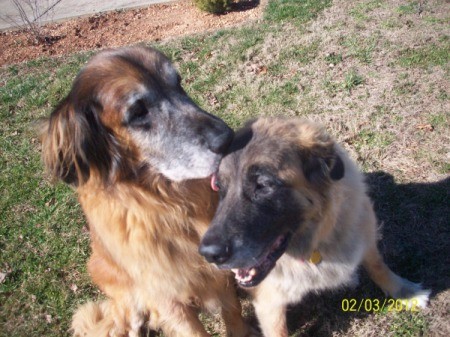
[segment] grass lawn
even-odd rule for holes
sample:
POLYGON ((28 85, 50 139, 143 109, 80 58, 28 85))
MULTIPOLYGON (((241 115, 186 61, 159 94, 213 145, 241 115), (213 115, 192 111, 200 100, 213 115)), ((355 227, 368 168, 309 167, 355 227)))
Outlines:
MULTIPOLYGON (((263 19, 241 27, 152 44, 171 57, 181 72, 186 90, 201 107, 219 116, 235 129, 249 118, 261 115, 303 116, 323 122, 364 169, 379 219, 383 238, 379 245, 388 263, 396 273, 433 290, 429 308, 419 312, 387 310, 377 313, 364 310, 353 312, 343 310, 343 300, 384 299, 383 295, 362 270, 358 288, 310 295, 288 312, 291 336, 450 336, 450 81, 450 6, 443 0, 414 1, 404 0, 271 0, 267 5, 263 19)), ((85 266, 89 251, 87 227, 74 193, 62 183, 53 184, 43 172, 38 141, 33 131, 33 124, 38 118, 47 116, 68 91, 75 75, 92 53, 84 53, 60 58, 41 59, 17 65, 3 66, 0 70, 0 337, 67 336, 71 316, 77 304, 103 296, 90 282, 85 266)), ((216 337, 223 329, 217 318, 204 316, 205 324, 216 337)), ((246 313, 252 318, 251 306, 245 300, 246 313)))

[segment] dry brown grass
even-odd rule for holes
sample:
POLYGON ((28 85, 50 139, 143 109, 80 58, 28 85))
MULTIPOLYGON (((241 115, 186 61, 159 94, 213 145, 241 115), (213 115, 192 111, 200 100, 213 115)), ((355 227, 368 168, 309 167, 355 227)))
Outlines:
MULTIPOLYGON (((405 50, 444 43, 448 51, 448 30, 445 25, 431 22, 431 18, 435 21, 448 22, 448 12, 443 1, 426 1, 420 15, 415 11, 402 15, 399 9, 406 1, 376 1, 336 1, 316 20, 302 27, 287 23, 280 29, 267 34, 247 49, 242 56, 243 61, 231 68, 211 91, 211 95, 219 97, 232 86, 248 94, 248 99, 257 105, 261 95, 266 95, 276 87, 292 81, 298 91, 292 98, 292 104, 264 104, 259 107, 246 107, 245 96, 239 96, 222 110, 224 114, 233 114, 237 109, 242 115, 271 114, 308 115, 327 124, 340 141, 354 144, 359 141, 358 152, 355 145, 349 148, 365 166, 398 173, 402 179, 414 181, 418 179, 432 181, 444 178, 448 172, 444 160, 450 160, 450 138, 446 127, 450 122, 450 103, 448 98, 439 98, 449 91, 449 65, 439 66, 430 65, 405 67, 400 64, 399 59, 405 50), (356 69, 365 84, 356 86, 349 91, 344 89, 347 74, 356 69), (362 20, 350 15, 358 7, 367 8, 371 2, 380 4, 365 14, 367 18, 362 20), (312 50, 311 60, 304 63, 297 57, 285 56, 308 48, 312 50), (380 139, 368 140, 378 142, 375 147, 360 138, 360 132, 369 131, 377 134, 380 139), (332 66, 327 55, 339 55, 343 60, 332 66), (390 22, 396 22, 394 27, 385 26, 390 22), (272 70, 282 64, 282 71, 272 70), (266 68, 267 72, 257 73, 266 68)), ((232 37, 200 69, 206 73, 213 72, 218 63, 224 61, 215 59, 231 53, 234 45, 241 41, 232 37)))

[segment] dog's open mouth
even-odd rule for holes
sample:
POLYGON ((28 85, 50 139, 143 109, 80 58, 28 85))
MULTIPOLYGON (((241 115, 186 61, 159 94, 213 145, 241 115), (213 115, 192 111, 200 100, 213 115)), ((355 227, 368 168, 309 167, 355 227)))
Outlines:
POLYGON ((257 285, 264 280, 264 279, 274 267, 277 261, 283 254, 287 248, 290 235, 284 234, 279 236, 268 251, 263 257, 259 259, 257 263, 251 267, 244 269, 231 269, 235 273, 235 277, 239 285, 243 287, 252 287, 257 285))

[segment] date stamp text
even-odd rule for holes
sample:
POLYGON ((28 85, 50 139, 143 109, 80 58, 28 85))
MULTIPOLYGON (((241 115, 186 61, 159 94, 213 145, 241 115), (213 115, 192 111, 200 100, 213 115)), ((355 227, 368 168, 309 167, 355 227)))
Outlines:
POLYGON ((406 311, 415 312, 419 311, 419 304, 418 300, 414 299, 383 299, 385 300, 366 298, 361 299, 349 298, 344 298, 341 302, 341 308, 343 312, 397 312, 406 311))

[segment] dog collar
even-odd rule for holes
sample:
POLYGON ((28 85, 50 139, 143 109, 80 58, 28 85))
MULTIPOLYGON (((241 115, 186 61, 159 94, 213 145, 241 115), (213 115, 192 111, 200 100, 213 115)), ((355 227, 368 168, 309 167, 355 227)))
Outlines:
POLYGON ((318 250, 314 250, 311 255, 308 261, 309 262, 316 265, 320 263, 322 261, 322 257, 319 251, 318 250))

